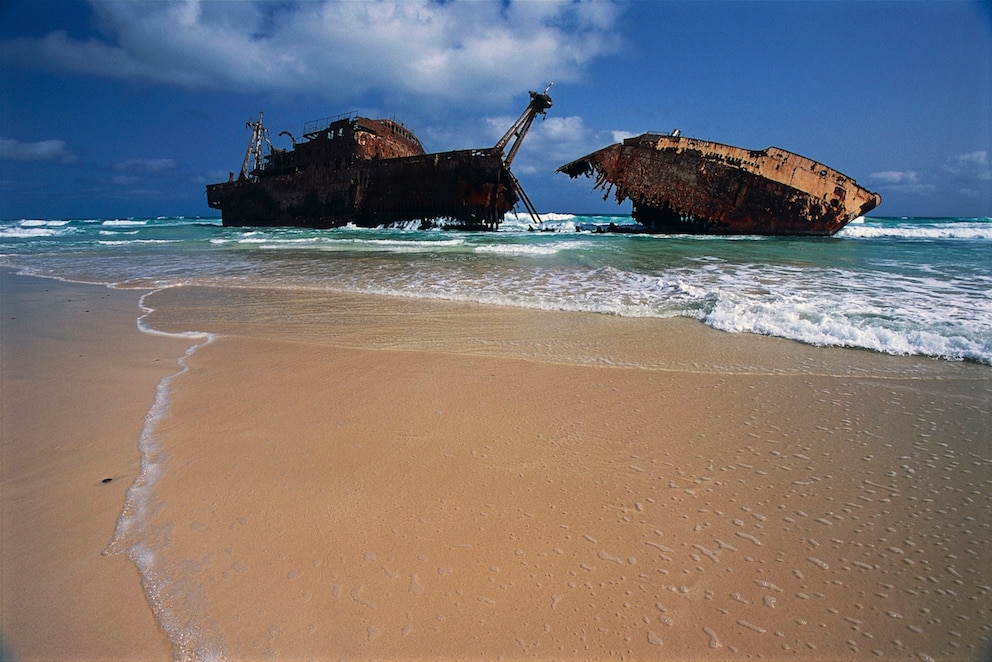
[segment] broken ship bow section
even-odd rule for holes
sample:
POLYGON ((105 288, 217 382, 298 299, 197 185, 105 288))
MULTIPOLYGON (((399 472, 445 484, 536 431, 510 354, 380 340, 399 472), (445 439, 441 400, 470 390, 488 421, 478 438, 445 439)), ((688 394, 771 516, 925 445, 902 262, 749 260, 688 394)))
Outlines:
POLYGON ((560 167, 558 171, 575 178, 580 175, 596 176, 595 189, 604 189, 604 199, 614 190, 617 203, 630 199, 633 204, 632 215, 644 232, 716 234, 797 235, 830 236, 880 203, 880 196, 857 185, 854 180, 824 165, 802 156, 774 147, 761 150, 751 150, 680 136, 677 132, 670 135, 647 133, 604 148, 560 167))

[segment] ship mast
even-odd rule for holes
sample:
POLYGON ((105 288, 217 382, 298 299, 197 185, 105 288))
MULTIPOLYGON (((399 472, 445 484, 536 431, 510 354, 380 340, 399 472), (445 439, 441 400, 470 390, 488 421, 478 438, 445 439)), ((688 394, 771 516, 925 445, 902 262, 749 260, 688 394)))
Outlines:
POLYGON ((246 122, 246 127, 252 130, 252 134, 239 176, 239 179, 245 179, 254 171, 262 168, 261 147, 263 140, 272 150, 272 145, 268 138, 268 131, 263 125, 263 121, 264 112, 260 112, 258 121, 250 121, 246 122))
POLYGON ((552 106, 552 101, 548 93, 553 83, 550 83, 541 94, 530 90, 531 101, 523 113, 495 145, 494 149, 502 153, 512 139, 513 143, 507 155, 502 159, 510 180, 511 185, 536 223, 541 225, 542 221, 536 209, 509 167, 537 115, 545 115, 547 109, 552 106))

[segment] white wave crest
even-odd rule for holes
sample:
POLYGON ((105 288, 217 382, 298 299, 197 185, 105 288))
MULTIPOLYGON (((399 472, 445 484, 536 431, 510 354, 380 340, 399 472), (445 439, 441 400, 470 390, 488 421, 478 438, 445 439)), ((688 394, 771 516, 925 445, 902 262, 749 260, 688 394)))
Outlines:
POLYGON ((865 223, 856 225, 850 224, 835 235, 839 237, 873 239, 882 238, 897 238, 933 240, 941 239, 992 240, 992 223, 970 222, 955 222, 951 223, 878 225, 865 223))
POLYGON ((743 332, 782 337, 813 345, 861 348, 894 355, 920 355, 955 360, 971 360, 992 364, 992 326, 987 319, 956 323, 928 323, 926 318, 910 311, 890 311, 886 316, 876 303, 847 301, 828 296, 823 300, 798 296, 756 297, 723 291, 703 321, 716 329, 738 333, 743 332), (986 333, 981 332, 981 326, 986 326, 986 333))
POLYGON ((52 220, 30 219, 26 219, 19 222, 20 227, 62 227, 68 224, 69 220, 52 220))
MULTIPOLYGON (((557 222, 574 220, 576 214, 567 213, 548 212, 538 214, 543 222, 557 222)), ((529 214, 525 214, 512 212, 505 215, 505 220, 525 224, 525 225, 534 222, 529 214)))
POLYGON ((586 248, 587 244, 571 241, 569 242, 552 242, 544 244, 491 244, 474 247, 473 252, 515 256, 542 256, 553 255, 565 250, 570 250, 586 248))
POLYGON ((23 239, 58 236, 65 232, 61 229, 44 226, 29 226, 25 227, 8 227, 0 228, 0 238, 23 239))
POLYGON ((139 226, 143 226, 147 225, 147 221, 143 220, 123 219, 113 219, 102 221, 101 225, 107 227, 118 227, 139 226))

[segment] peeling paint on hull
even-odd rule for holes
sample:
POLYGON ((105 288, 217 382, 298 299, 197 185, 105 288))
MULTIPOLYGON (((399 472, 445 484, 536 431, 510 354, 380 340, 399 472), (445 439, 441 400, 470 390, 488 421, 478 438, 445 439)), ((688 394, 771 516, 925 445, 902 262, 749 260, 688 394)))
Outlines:
POLYGON ((831 236, 856 218, 874 209, 881 201, 880 196, 861 187, 852 179, 816 161, 775 147, 759 150, 751 150, 680 136, 647 133, 604 148, 560 167, 558 171, 575 178, 580 175, 596 176, 595 189, 603 190, 605 200, 613 190, 618 204, 629 198, 633 204, 633 217, 645 232, 714 234, 800 235, 831 236))

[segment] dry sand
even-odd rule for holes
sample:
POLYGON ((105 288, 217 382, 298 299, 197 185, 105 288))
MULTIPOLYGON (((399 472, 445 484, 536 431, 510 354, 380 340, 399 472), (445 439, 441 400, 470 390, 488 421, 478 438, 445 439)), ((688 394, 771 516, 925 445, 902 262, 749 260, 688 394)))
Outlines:
MULTIPOLYGON (((335 295, 184 289, 152 294, 150 324, 169 331, 197 329, 223 335, 187 360, 191 370, 173 381, 168 415, 154 429, 166 457, 148 498, 156 507, 142 535, 156 551, 148 572, 151 600, 179 655, 255 659, 603 659, 885 658, 978 660, 992 631, 992 450, 989 445, 992 374, 989 367, 812 347, 775 339, 722 334, 688 320, 639 320, 335 295)), ((136 441, 157 380, 170 372, 190 341, 132 338, 137 295, 84 288, 102 316, 76 314, 63 339, 50 340, 67 364, 76 350, 92 359, 82 374, 116 372, 119 381, 99 391, 83 378, 54 380, 18 354, 32 334, 10 337, 5 287, 3 389, 3 624, 6 646, 22 659, 51 657, 56 644, 71 657, 168 657, 124 555, 101 556, 137 467, 136 441), (24 451, 97 411, 107 432, 73 436, 71 463, 24 451), (140 640, 130 651, 102 646, 97 636, 140 640), (128 322, 109 313, 128 297, 135 308, 128 322), (32 409, 38 400, 71 404, 76 410, 32 409), (109 486, 99 483, 114 457, 118 470, 109 486), (79 530, 65 543, 52 532, 62 526, 79 530), (46 577, 35 559, 59 570, 59 581, 46 577), (121 403, 116 418, 100 402, 121 403), (110 494, 100 503, 78 496, 110 494)), ((66 295, 35 294, 57 310, 66 295)))

